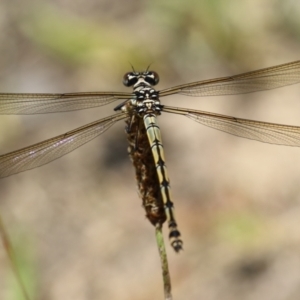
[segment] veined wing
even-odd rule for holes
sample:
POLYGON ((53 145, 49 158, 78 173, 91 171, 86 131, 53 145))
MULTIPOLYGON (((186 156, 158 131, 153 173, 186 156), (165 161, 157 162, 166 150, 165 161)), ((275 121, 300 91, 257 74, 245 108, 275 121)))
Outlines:
POLYGON ((257 121, 233 117, 209 112, 173 107, 164 106, 163 112, 166 112, 184 115, 193 120, 206 126, 234 135, 267 143, 290 146, 295 146, 300 147, 300 127, 257 121))
POLYGON ((249 72, 233 76, 224 77, 181 85, 160 91, 160 96, 165 96, 175 94, 181 94, 189 96, 210 96, 225 95, 240 94, 271 89, 293 84, 300 82, 300 61, 292 62, 267 68, 249 72))
POLYGON ((78 128, 69 132, 22 149, 5 154, 0 156, 0 178, 5 177, 24 171, 38 167, 48 163, 70 152, 91 140, 101 134, 118 121, 127 117, 123 112, 115 115, 102 119, 78 128))
POLYGON ((90 92, 86 93, 75 93, 53 94, 35 93, 0 93, 0 114, 40 114, 47 113, 62 112, 85 109, 105 105, 119 99, 130 99, 133 95, 130 93, 106 92, 90 92))

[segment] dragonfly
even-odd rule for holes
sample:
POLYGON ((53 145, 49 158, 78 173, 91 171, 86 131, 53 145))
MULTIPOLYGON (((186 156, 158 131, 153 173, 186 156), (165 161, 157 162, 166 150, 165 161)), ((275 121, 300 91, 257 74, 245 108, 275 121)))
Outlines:
POLYGON ((0 114, 36 114, 66 112, 102 106, 117 101, 121 101, 114 109, 116 113, 68 132, 27 147, 0 156, 0 178, 5 177, 44 165, 63 156, 102 134, 118 121, 125 120, 125 132, 129 143, 128 152, 135 169, 138 188, 148 220, 155 226, 162 226, 163 223, 168 222, 170 244, 177 253, 183 249, 183 244, 175 217, 170 187, 170 182, 166 166, 161 132, 157 122, 157 117, 164 113, 169 113, 181 115, 201 124, 230 134, 267 143, 300 147, 300 127, 258 121, 240 118, 198 110, 162 105, 161 101, 162 97, 178 94, 195 97, 242 94, 277 88, 288 85, 300 83, 300 60, 284 64, 227 77, 223 77, 184 84, 158 91, 154 88, 159 82, 159 75, 154 71, 149 70, 138 72, 133 69, 125 74, 123 78, 123 84, 134 89, 130 92, 94 92, 57 94, 43 93, 0 93, 0 114))

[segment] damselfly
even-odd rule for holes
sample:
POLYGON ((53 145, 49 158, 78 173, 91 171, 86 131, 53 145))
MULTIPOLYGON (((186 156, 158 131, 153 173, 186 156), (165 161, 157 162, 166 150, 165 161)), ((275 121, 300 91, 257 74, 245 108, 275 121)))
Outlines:
POLYGON ((35 114, 64 112, 101 106, 116 101, 122 101, 114 108, 117 113, 45 141, 0 156, 0 178, 8 176, 44 165, 70 152, 101 134, 117 122, 124 119, 126 123, 126 132, 129 144, 129 153, 136 171, 136 176, 139 190, 148 219, 155 226, 168 222, 171 244, 176 252, 182 250, 182 242, 175 218, 173 204, 170 193, 169 178, 167 172, 161 135, 156 118, 164 112, 182 115, 202 124, 234 135, 267 143, 291 146, 300 146, 300 127, 263 122, 222 115, 209 112, 163 105, 160 100, 162 97, 177 94, 189 96, 208 96, 240 94, 272 89, 300 82, 300 61, 293 62, 237 75, 189 83, 158 91, 153 88, 159 81, 159 77, 156 72, 148 70, 141 72, 132 71, 125 74, 123 80, 125 86, 132 87, 133 91, 128 93, 118 92, 71 93, 63 94, 28 94, 4 93, 0 94, 0 114, 35 114))

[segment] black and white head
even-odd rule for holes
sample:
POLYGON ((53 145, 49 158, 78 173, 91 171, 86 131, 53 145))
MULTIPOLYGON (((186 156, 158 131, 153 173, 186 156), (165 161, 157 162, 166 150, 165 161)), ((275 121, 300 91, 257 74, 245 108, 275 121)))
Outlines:
POLYGON ((123 80, 123 84, 128 87, 131 87, 136 88, 142 86, 154 86, 159 83, 159 78, 158 74, 154 71, 150 71, 146 70, 145 72, 137 72, 133 70, 132 72, 128 72, 124 75, 123 80))

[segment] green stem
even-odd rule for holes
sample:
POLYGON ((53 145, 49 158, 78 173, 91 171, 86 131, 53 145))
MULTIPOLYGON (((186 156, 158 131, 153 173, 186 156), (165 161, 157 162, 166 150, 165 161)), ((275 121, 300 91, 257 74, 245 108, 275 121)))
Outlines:
POLYGON ((23 294, 25 300, 30 300, 30 297, 29 297, 17 266, 15 261, 15 257, 12 245, 10 241, 1 217, 1 214, 0 216, 0 236, 2 240, 4 248, 5 248, 7 254, 13 271, 15 275, 23 294))
POLYGON ((156 236, 156 240, 159 252, 161 263, 163 279, 164 288, 165 300, 172 300, 171 287, 171 280, 169 270, 167 257, 162 230, 162 225, 157 223, 156 228, 155 234, 156 236))

